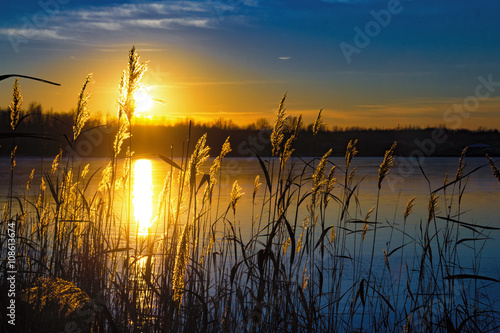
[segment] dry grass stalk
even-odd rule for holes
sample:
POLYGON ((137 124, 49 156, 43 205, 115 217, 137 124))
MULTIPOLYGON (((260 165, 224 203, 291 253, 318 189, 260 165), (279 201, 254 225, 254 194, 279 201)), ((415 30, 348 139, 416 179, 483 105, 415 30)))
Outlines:
POLYGON ((326 179, 324 190, 324 201, 325 207, 328 205, 330 198, 329 194, 332 192, 335 187, 336 183, 336 179, 334 176, 336 170, 336 166, 332 166, 328 175, 326 179))
POLYGON ((324 174, 326 166, 328 159, 332 152, 332 149, 329 149, 324 155, 320 161, 312 177, 313 181, 312 191, 312 202, 314 206, 316 199, 316 195, 318 194, 322 187, 326 182, 324 178, 324 174))
POLYGON ((433 219, 434 218, 437 211, 438 205, 438 200, 439 196, 434 193, 431 193, 431 195, 429 199, 428 208, 428 215, 427 222, 430 223, 433 219))
POLYGON ((187 169, 189 173, 191 183, 191 187, 195 185, 195 176, 201 173, 201 167, 206 160, 208 159, 209 155, 210 147, 206 146, 207 134, 205 133, 198 141, 193 152, 189 161, 188 167, 187 169))
POLYGON ((28 192, 30 190, 31 184, 34 176, 35 168, 33 168, 29 176, 26 188, 28 192))
POLYGON ((284 168, 287 162, 292 155, 294 151, 293 145, 296 140, 298 136, 298 133, 302 125, 302 115, 299 115, 299 116, 295 124, 295 126, 292 134, 288 140, 286 142, 284 147, 283 152, 280 158, 280 164, 281 170, 284 170, 284 168))
POLYGON ((51 174, 55 174, 59 165, 62 155, 63 152, 61 148, 59 152, 57 155, 56 155, 53 161, 51 168, 51 174))
POLYGON ((391 168, 394 164, 394 151, 396 147, 397 143, 395 142, 394 142, 390 149, 385 152, 384 159, 379 169, 378 186, 379 190, 381 187, 382 181, 383 181, 385 177, 389 174, 391 168))
POLYGON ((260 181, 260 177, 258 174, 255 178, 254 183, 254 187, 252 197, 253 201, 255 201, 255 198, 257 193, 259 189, 262 184, 260 181))
POLYGON ((286 254, 286 252, 288 248, 291 243, 291 238, 288 238, 283 244, 283 254, 286 254))
POLYGON ((222 147, 220 155, 215 158, 210 169, 210 175, 209 173, 210 180, 207 187, 206 188, 205 192, 207 197, 210 198, 212 197, 214 187, 217 182, 217 176, 220 170, 222 163, 222 161, 227 154, 232 151, 231 147, 230 146, 229 137, 227 137, 222 147))
POLYGON ((365 217, 362 234, 362 240, 364 240, 366 236, 368 229, 368 221, 371 215, 375 208, 376 207, 372 207, 368 212, 365 217))
POLYGON ((323 123, 322 113, 323 109, 319 109, 321 110, 319 111, 316 119, 313 125, 313 136, 316 136, 321 127, 322 127, 323 123))
POLYGON ((231 199, 230 204, 232 208, 234 214, 235 214, 237 202, 242 197, 244 193, 240 191, 242 190, 242 189, 237 180, 233 183, 233 184, 231 192, 231 199))
POLYGON ((500 171, 495 165, 492 159, 487 155, 486 156, 488 159, 490 167, 493 172, 494 177, 500 182, 500 171))
POLYGON ((13 131, 14 130, 15 130, 19 122, 22 102, 23 102, 23 98, 21 94, 21 91, 18 79, 17 77, 13 85, 13 98, 11 104, 9 105, 10 113, 10 125, 13 131))
POLYGON ((88 174, 90 166, 90 164, 86 164, 81 173, 80 178, 83 181, 86 177, 88 174))
POLYGON ((464 161, 465 156, 468 148, 464 148, 461 154, 459 161, 459 167, 458 167, 455 179, 457 180, 463 176, 463 172, 467 164, 464 161))
POLYGON ((304 228, 301 234, 297 243, 296 252, 297 253, 299 253, 301 250, 303 246, 303 240, 304 233, 306 229, 307 228, 304 228))
POLYGON ((143 75, 147 70, 147 61, 142 63, 140 61, 140 57, 137 52, 135 46, 129 51, 129 61, 128 68, 123 72, 119 89, 120 91, 120 96, 118 101, 119 105, 119 119, 123 113, 125 114, 129 123, 130 123, 134 115, 136 107, 136 102, 134 96, 137 91, 141 88, 141 80, 143 75))
POLYGON ((186 269, 189 259, 189 243, 190 225, 186 225, 181 236, 177 247, 177 251, 175 260, 173 278, 173 290, 174 294, 173 299, 175 301, 179 304, 179 308, 182 304, 182 298, 185 281, 185 275, 186 269))
POLYGON ((404 211, 404 218, 405 224, 407 218, 411 213, 413 210, 415 197, 412 197, 407 203, 406 207, 404 211))
POLYGON ((113 144, 113 149, 115 159, 119 154, 120 154, 122 145, 124 141, 130 137, 130 133, 128 131, 128 127, 126 123, 122 123, 119 128, 115 137, 113 144))
POLYGON ((308 285, 308 281, 310 277, 310 274, 307 274, 306 276, 307 271, 308 263, 307 261, 302 272, 302 281, 301 286, 302 290, 304 290, 306 289, 308 285))
POLYGON ((358 141, 357 139, 355 140, 350 140, 347 147, 345 157, 346 162, 346 166, 349 167, 354 156, 358 155, 358 151, 356 147, 358 141))
POLYGON ((10 164, 10 171, 12 172, 14 169, 16 165, 16 161, 15 156, 16 158, 17 145, 12 149, 11 153, 10 164))
POLYGON ((110 161, 104 169, 103 168, 101 179, 98 188, 99 192, 103 192, 110 188, 111 184, 110 184, 112 176, 112 164, 110 161))
POLYGON ((86 93, 87 87, 91 80, 93 74, 91 73, 87 75, 79 95, 78 98, 77 107, 74 119, 73 128, 73 139, 76 140, 80 134, 85 124, 90 118, 90 113, 87 106, 89 100, 91 95, 86 93))
POLYGON ((278 156, 280 152, 282 142, 284 138, 284 134, 283 133, 284 129, 285 115, 285 109, 284 104, 286 97, 286 92, 281 100, 278 108, 277 117, 271 135, 272 156, 278 156))

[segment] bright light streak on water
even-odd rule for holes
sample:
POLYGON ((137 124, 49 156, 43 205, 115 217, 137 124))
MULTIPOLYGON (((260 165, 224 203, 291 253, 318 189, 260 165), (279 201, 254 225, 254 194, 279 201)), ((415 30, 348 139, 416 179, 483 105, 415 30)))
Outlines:
POLYGON ((144 236, 148 234, 148 230, 151 226, 152 210, 153 210, 152 203, 152 198, 153 194, 152 187, 152 165, 150 160, 141 159, 136 161, 134 164, 134 179, 133 194, 134 216, 138 227, 139 235, 144 236))

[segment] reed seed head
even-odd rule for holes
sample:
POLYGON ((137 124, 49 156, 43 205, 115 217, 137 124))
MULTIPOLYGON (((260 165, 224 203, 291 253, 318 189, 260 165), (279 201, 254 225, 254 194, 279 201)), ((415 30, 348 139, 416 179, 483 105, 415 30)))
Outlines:
POLYGON ((304 230, 305 232, 306 228, 304 228, 301 234, 297 243, 296 253, 299 253, 303 246, 303 242, 304 230))
POLYGON ((283 254, 285 255, 288 248, 291 243, 291 238, 288 238, 283 245, 283 254))
POLYGON ((305 290, 307 288, 309 277, 310 279, 310 274, 307 274, 306 276, 307 270, 307 261, 306 264, 304 267, 302 274, 302 282, 301 286, 302 290, 305 290))
POLYGON ((286 92, 280 102, 277 113, 277 117, 271 135, 272 156, 278 156, 280 152, 282 142, 284 138, 284 134, 283 133, 284 129, 285 115, 285 109, 284 104, 286 97, 286 92))
POLYGON ((346 166, 349 167, 354 156, 358 155, 358 151, 356 147, 358 141, 357 139, 355 140, 350 140, 347 147, 345 157, 346 162, 346 166))
POLYGON ((320 129, 322 127, 323 123, 322 113, 323 109, 320 109, 318 113, 317 117, 313 125, 313 136, 317 136, 316 135, 320 129))
POLYGON ((231 192, 231 206, 233 210, 233 213, 235 213, 236 207, 236 205, 239 199, 242 197, 244 193, 240 191, 242 190, 242 189, 237 180, 233 183, 232 191, 231 192))
POLYGON ((415 197, 412 198, 408 200, 406 207, 404 211, 404 221, 406 222, 407 217, 410 215, 413 210, 414 203, 415 197))
POLYGON ((384 179, 390 172, 391 167, 394 165, 394 151, 396 147, 397 143, 398 142, 394 142, 390 149, 385 152, 384 159, 379 169, 378 186, 379 190, 381 188, 381 184, 384 179))
POLYGON ((326 166, 328 159, 332 152, 332 148, 330 150, 326 152, 320 161, 312 177, 313 179, 313 193, 318 191, 319 189, 323 184, 323 178, 326 166))
POLYGON ((437 211, 438 205, 438 200, 439 196, 434 193, 431 193, 431 195, 429 199, 428 208, 428 217, 427 222, 430 223, 434 218, 437 211))
POLYGON ((60 149, 59 153, 56 155, 53 161, 51 169, 51 174, 55 174, 55 172, 56 172, 62 156, 63 151, 60 149))
POLYGON ((201 174, 201 167, 206 160, 208 159, 209 155, 210 147, 206 145, 207 137, 206 132, 198 141, 192 154, 188 164, 188 168, 189 176, 188 178, 191 186, 195 186, 195 180, 196 175, 201 174))
POLYGON ((500 182, 500 172, 498 168, 495 165, 492 159, 487 155, 486 156, 488 159, 490 167, 493 172, 493 174, 498 181, 500 182))
POLYGON ((459 160, 459 166, 456 175, 455 179, 457 180, 461 178, 463 176, 463 172, 467 164, 464 161, 465 156, 468 148, 464 148, 461 154, 461 156, 459 160))
POLYGON ((81 173, 81 177, 79 177, 83 180, 85 179, 88 174, 90 166, 90 164, 86 164, 84 168, 81 173))
POLYGON ((78 97, 77 108, 73 124, 73 139, 76 140, 80 134, 85 124, 90 118, 90 113, 87 106, 89 100, 91 95, 86 93, 87 87, 93 75, 91 72, 87 76, 83 84, 82 88, 78 97))
POLYGON ((13 98, 11 104, 9 105, 10 113, 10 125, 13 131, 14 130, 15 130, 19 122, 21 109, 21 106, 23 102, 23 98, 21 94, 21 91, 19 83, 18 78, 16 78, 13 85, 13 98))
POLYGON ((257 175, 254 181, 254 187, 252 196, 253 200, 255 200, 256 195, 259 189, 262 184, 260 181, 260 177, 261 176, 257 175))
POLYGON ((375 208, 373 206, 367 213, 365 217, 362 234, 362 240, 364 240, 368 230, 368 221, 371 215, 375 208))
POLYGON ((11 153, 10 164, 10 170, 13 171, 16 165, 16 159, 17 145, 12 149, 11 153))
POLYGON ((33 168, 29 176, 29 178, 27 184, 27 191, 29 191, 31 186, 32 181, 34 176, 35 169, 33 168))
POLYGON ((133 46, 129 53, 129 58, 128 67, 122 74, 119 90, 120 90, 120 95, 118 103, 119 105, 119 119, 123 113, 125 114, 129 123, 130 123, 135 113, 136 107, 136 102, 134 96, 136 92, 140 89, 142 85, 141 80, 143 75, 147 70, 148 61, 140 63, 140 58, 134 46, 133 46))

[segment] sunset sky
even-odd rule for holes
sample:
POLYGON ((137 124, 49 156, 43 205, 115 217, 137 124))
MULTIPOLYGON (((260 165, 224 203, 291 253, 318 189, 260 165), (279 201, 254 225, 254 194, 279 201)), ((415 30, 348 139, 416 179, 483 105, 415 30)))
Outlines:
MULTIPOLYGON (((91 110, 114 114, 121 72, 127 64, 128 51, 134 44, 143 60, 149 60, 149 70, 144 79, 152 96, 166 101, 168 105, 156 105, 151 112, 176 120, 190 117, 202 121, 228 117, 239 124, 246 124, 262 117, 272 120, 281 96, 287 91, 287 112, 293 115, 304 114, 306 124, 313 121, 319 109, 323 108, 327 125, 381 127, 405 125, 464 127, 474 129, 478 127, 500 128, 500 2, 488 0, 446 0, 438 1, 416 0, 290 0, 274 1, 252 0, 165 1, 153 2, 142 0, 120 2, 96 0, 17 0, 4 3, 0 15, 0 75, 13 73, 37 76, 61 83, 61 88, 20 79, 25 108, 33 101, 41 103, 45 110, 67 111, 75 107, 77 95, 87 74, 93 72, 91 110)), ((10 103, 13 78, 0 82, 0 106, 4 108, 10 103)))

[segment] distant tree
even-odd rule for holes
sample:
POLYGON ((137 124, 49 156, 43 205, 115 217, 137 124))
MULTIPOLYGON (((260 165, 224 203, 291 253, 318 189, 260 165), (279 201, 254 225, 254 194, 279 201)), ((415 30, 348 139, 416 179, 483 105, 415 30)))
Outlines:
POLYGON ((216 128, 228 130, 229 129, 238 129, 238 125, 231 119, 225 119, 222 117, 217 118, 212 124, 208 125, 216 128))
MULTIPOLYGON (((295 127, 299 118, 298 116, 290 116, 286 118, 284 126, 285 130, 286 131, 292 131, 295 127)), ((303 130, 304 129, 304 125, 302 123, 299 129, 299 130, 303 130)))
POLYGON ((36 102, 31 102, 28 107, 28 111, 27 109, 28 114, 41 114, 43 113, 43 109, 41 104, 36 102))
MULTIPOLYGON (((327 132, 328 130, 327 124, 321 123, 318 128, 318 132, 327 132)), ((312 132, 314 127, 314 123, 310 123, 312 124, 308 124, 305 128, 307 131, 312 132)))
POLYGON ((267 129, 271 129, 271 126, 268 120, 267 119, 262 117, 262 118, 257 119, 254 124, 249 125, 253 128, 249 128, 255 130, 267 129))

